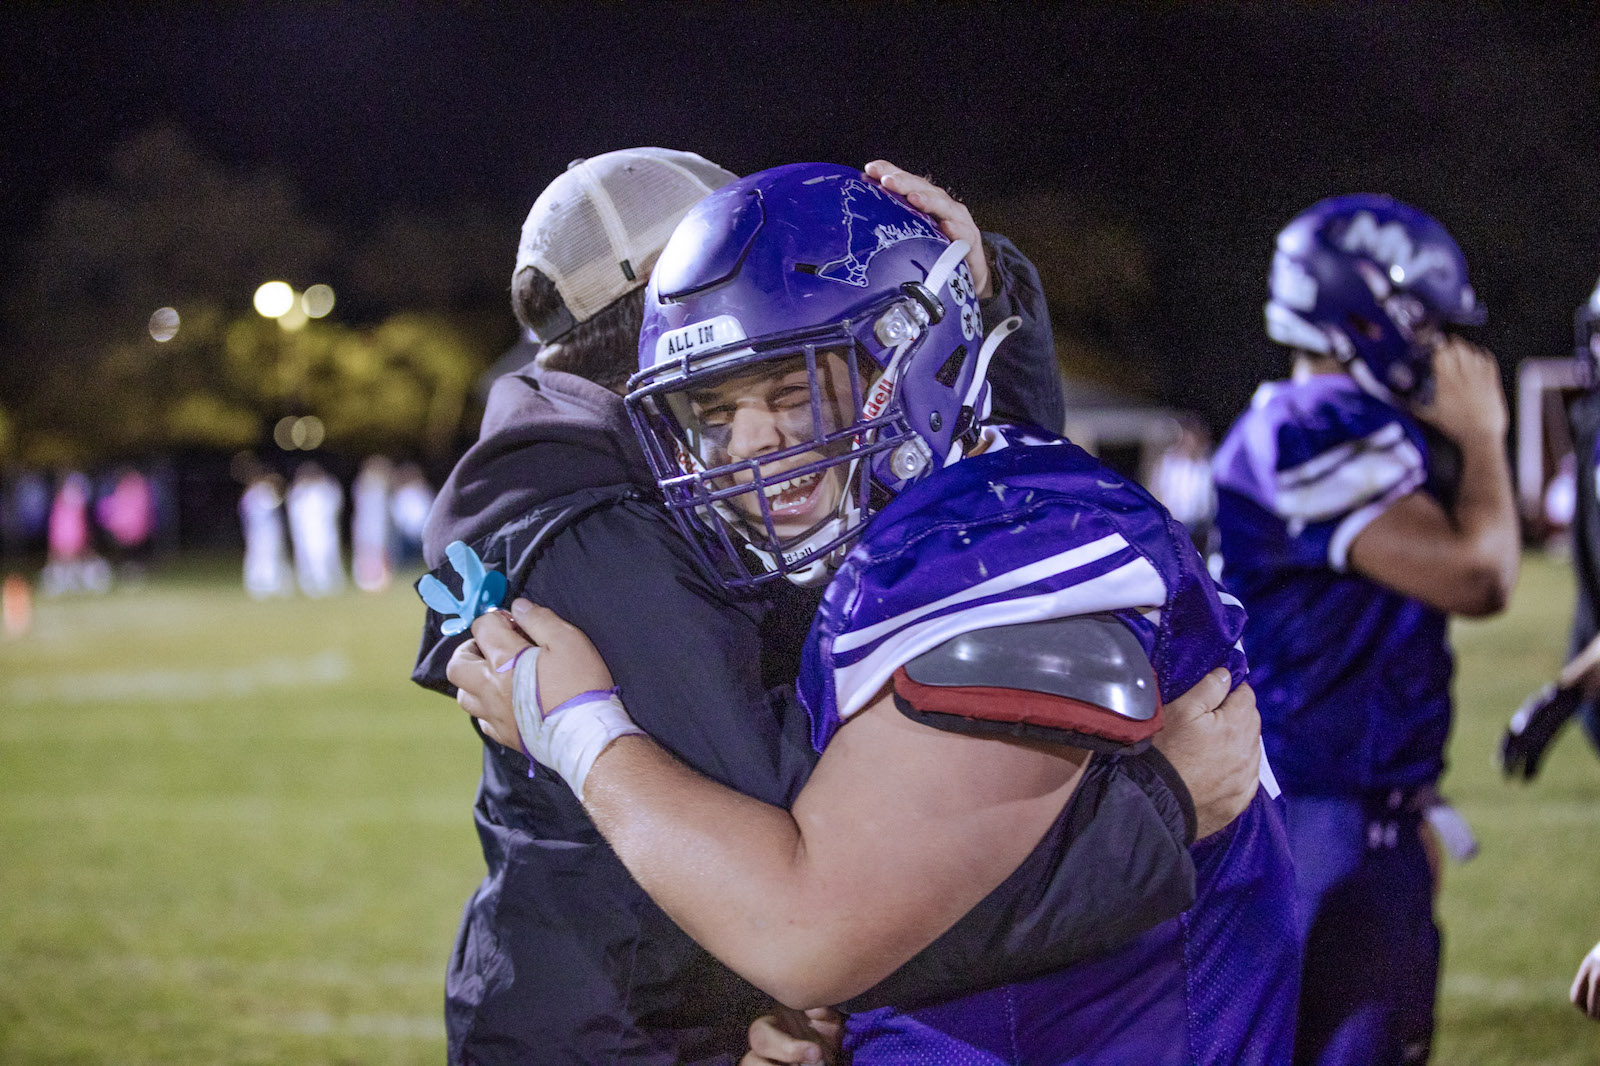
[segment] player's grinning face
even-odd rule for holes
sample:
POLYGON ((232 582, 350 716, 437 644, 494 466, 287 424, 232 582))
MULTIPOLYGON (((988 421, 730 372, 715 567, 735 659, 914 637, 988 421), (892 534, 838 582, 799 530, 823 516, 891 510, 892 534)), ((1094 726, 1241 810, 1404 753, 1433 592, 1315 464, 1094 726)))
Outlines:
MULTIPOLYGON (((700 459, 708 468, 744 461, 799 446, 842 429, 852 418, 851 392, 846 361, 834 353, 819 353, 817 360, 817 396, 822 409, 814 410, 811 378, 803 357, 786 360, 710 385, 689 390, 686 398, 701 440, 700 459)), ((799 469, 846 449, 848 445, 819 446, 761 466, 766 504, 780 538, 796 537, 834 513, 846 488, 846 469, 841 465, 784 479, 784 471, 799 469)), ((753 492, 732 497, 728 502, 759 525, 762 507, 753 492)), ((725 484, 747 484, 755 480, 752 470, 736 470, 725 484)))

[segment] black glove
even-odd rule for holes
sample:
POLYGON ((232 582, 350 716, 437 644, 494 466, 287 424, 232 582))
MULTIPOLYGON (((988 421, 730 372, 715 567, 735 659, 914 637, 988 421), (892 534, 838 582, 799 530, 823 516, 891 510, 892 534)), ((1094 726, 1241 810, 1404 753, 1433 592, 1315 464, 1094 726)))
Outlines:
POLYGON ((1531 780, 1536 776, 1544 751, 1561 727, 1577 710, 1583 699, 1583 690, 1576 685, 1564 689, 1551 682, 1529 696, 1513 714, 1500 743, 1498 763, 1503 774, 1509 777, 1520 776, 1524 780, 1531 780))

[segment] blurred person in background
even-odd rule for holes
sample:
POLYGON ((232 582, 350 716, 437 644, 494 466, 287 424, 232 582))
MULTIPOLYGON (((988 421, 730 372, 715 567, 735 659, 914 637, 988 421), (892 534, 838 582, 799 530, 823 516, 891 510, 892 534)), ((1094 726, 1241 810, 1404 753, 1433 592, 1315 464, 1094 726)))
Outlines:
POLYGON ((1568 396, 1566 410, 1574 451, 1572 458, 1574 466, 1570 551, 1577 591, 1567 659, 1556 680, 1531 695, 1514 713, 1501 741, 1500 758, 1504 773, 1529 781, 1536 775, 1546 751, 1570 718, 1577 716, 1594 749, 1600 754, 1600 633, 1600 369, 1600 288, 1600 284, 1575 313, 1575 354, 1589 386, 1568 396))
POLYGON ((395 535, 396 565, 406 565, 421 559, 423 534, 428 513, 433 503, 434 493, 418 465, 406 462, 396 468, 390 502, 390 518, 395 535))
POLYGON ((130 466, 121 466, 105 480, 108 487, 94 503, 97 523, 110 539, 118 566, 125 576, 135 575, 142 567, 153 541, 156 519, 154 494, 149 480, 142 472, 130 466))
POLYGON ((351 540, 353 581, 359 589, 369 592, 382 591, 390 583, 393 567, 390 516, 390 495, 393 464, 384 456, 370 456, 362 463, 351 489, 352 505, 351 540))
POLYGON ((1211 468, 1211 437, 1204 424, 1196 416, 1185 414, 1177 417, 1178 437, 1159 456, 1151 473, 1150 490, 1159 502, 1190 531, 1191 538, 1202 555, 1209 559, 1214 550, 1214 524, 1216 501, 1211 468))
POLYGON ((292 590, 292 572, 288 556, 284 517, 283 479, 275 474, 260 470, 250 477, 240 498, 239 511, 244 542, 243 580, 247 594, 256 599, 289 595, 292 590))
POLYGON ((342 591, 345 579, 340 531, 344 500, 342 486, 314 461, 307 460, 299 465, 287 494, 286 504, 297 581, 303 594, 315 598, 332 595, 342 591))
POLYGON ((68 471, 62 477, 50 509, 48 521, 48 560, 41 577, 41 590, 48 596, 78 591, 103 593, 109 589, 111 581, 110 567, 94 550, 90 520, 91 487, 88 478, 79 471, 68 471))
MULTIPOLYGON (((770 804, 788 805, 815 762, 806 717, 794 694, 801 638, 817 607, 817 592, 792 588, 734 600, 704 567, 658 503, 655 481, 624 410, 621 393, 635 368, 645 285, 666 238, 693 203, 735 176, 691 153, 637 148, 577 162, 540 194, 524 226, 511 288, 516 316, 542 343, 533 363, 495 381, 478 440, 446 481, 428 521, 425 559, 447 585, 458 580, 443 564, 446 544, 461 539, 509 579, 513 594, 535 597, 583 625, 615 664, 622 683, 638 682, 636 717, 672 752, 704 775, 770 804), (651 693, 646 678, 681 676, 681 691, 651 693)), ((652 903, 600 836, 571 790, 516 751, 485 739, 476 815, 488 873, 467 905, 447 976, 446 1017, 451 1062, 732 1063, 745 1049, 746 1025, 772 1001, 717 962, 652 903)), ((968 263, 985 316, 1021 316, 1023 326, 994 362, 995 413, 1011 421, 1057 427, 1064 417, 1052 341, 1038 274, 1004 237, 979 235, 964 207, 927 182, 877 162, 868 168, 973 246, 968 263)), ((453 696, 445 666, 467 634, 445 637, 441 616, 429 614, 413 679, 453 696)))
POLYGON ((1285 793, 1306 952, 1295 1063, 1354 1066, 1425 1062, 1430 1054, 1441 947, 1432 907, 1438 890, 1440 843, 1458 859, 1476 850, 1469 829, 1436 794, 1451 720, 1449 616, 1484 617, 1503 609, 1517 577, 1520 540, 1505 449, 1507 409, 1494 356, 1453 332, 1484 320, 1457 243, 1437 220, 1385 196, 1352 195, 1323 200, 1294 218, 1277 236, 1265 312, 1268 335, 1292 353, 1291 379, 1263 384, 1222 443, 1215 460, 1223 580, 1250 613, 1245 631, 1267 750, 1285 793), (1441 474, 1438 457, 1450 445, 1460 453, 1457 483, 1441 474), (1446 444, 1432 447, 1425 424, 1442 434, 1446 444))
POLYGON ((51 502, 48 480, 38 471, 24 470, 0 483, 4 490, 0 497, 0 548, 7 557, 30 554, 45 545, 51 502))

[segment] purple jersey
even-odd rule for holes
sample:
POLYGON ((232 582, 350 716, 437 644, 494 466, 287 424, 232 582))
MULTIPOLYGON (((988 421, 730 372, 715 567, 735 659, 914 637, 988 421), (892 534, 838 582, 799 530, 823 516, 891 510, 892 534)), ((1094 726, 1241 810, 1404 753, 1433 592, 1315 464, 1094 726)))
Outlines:
POLYGON ((1443 613, 1347 570, 1350 543, 1388 506, 1411 492, 1430 489, 1424 436, 1411 418, 1365 393, 1345 375, 1317 375, 1301 381, 1264 384, 1228 434, 1214 459, 1224 583, 1250 610, 1245 635, 1268 755, 1287 792, 1343 794, 1428 784, 1440 776, 1450 716, 1449 689, 1452 666, 1443 613))
MULTIPOLYGON (((1241 680, 1246 664, 1237 639, 1245 622, 1242 608, 1210 579, 1186 532, 1148 494, 1067 441, 991 432, 991 447, 913 486, 878 514, 831 582, 806 646, 800 685, 819 749, 880 691, 896 668, 954 636, 977 629, 1098 612, 1111 613, 1136 634, 1149 656, 1163 700, 1178 696, 1219 665, 1241 680)), ((1274 784, 1263 760, 1263 790, 1237 823, 1192 848, 1197 874, 1196 906, 1107 956, 1048 975, 910 1012, 888 1007, 851 1016, 848 1039, 858 1066, 886 1063, 1274 1063, 1288 1060, 1299 958, 1293 922, 1292 871, 1274 784)))

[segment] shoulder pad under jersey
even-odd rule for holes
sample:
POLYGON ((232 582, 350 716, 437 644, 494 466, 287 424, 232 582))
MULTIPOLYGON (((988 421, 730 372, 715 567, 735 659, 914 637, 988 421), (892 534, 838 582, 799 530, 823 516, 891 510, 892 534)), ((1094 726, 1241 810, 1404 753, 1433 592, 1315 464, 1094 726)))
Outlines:
POLYGON ((931 726, 957 732, 1024 736, 1112 752, 1143 746, 1162 726, 1161 701, 1152 662, 1138 636, 1116 616, 1100 613, 988 628, 964 633, 909 661, 893 674, 895 703, 904 714, 931 726))

